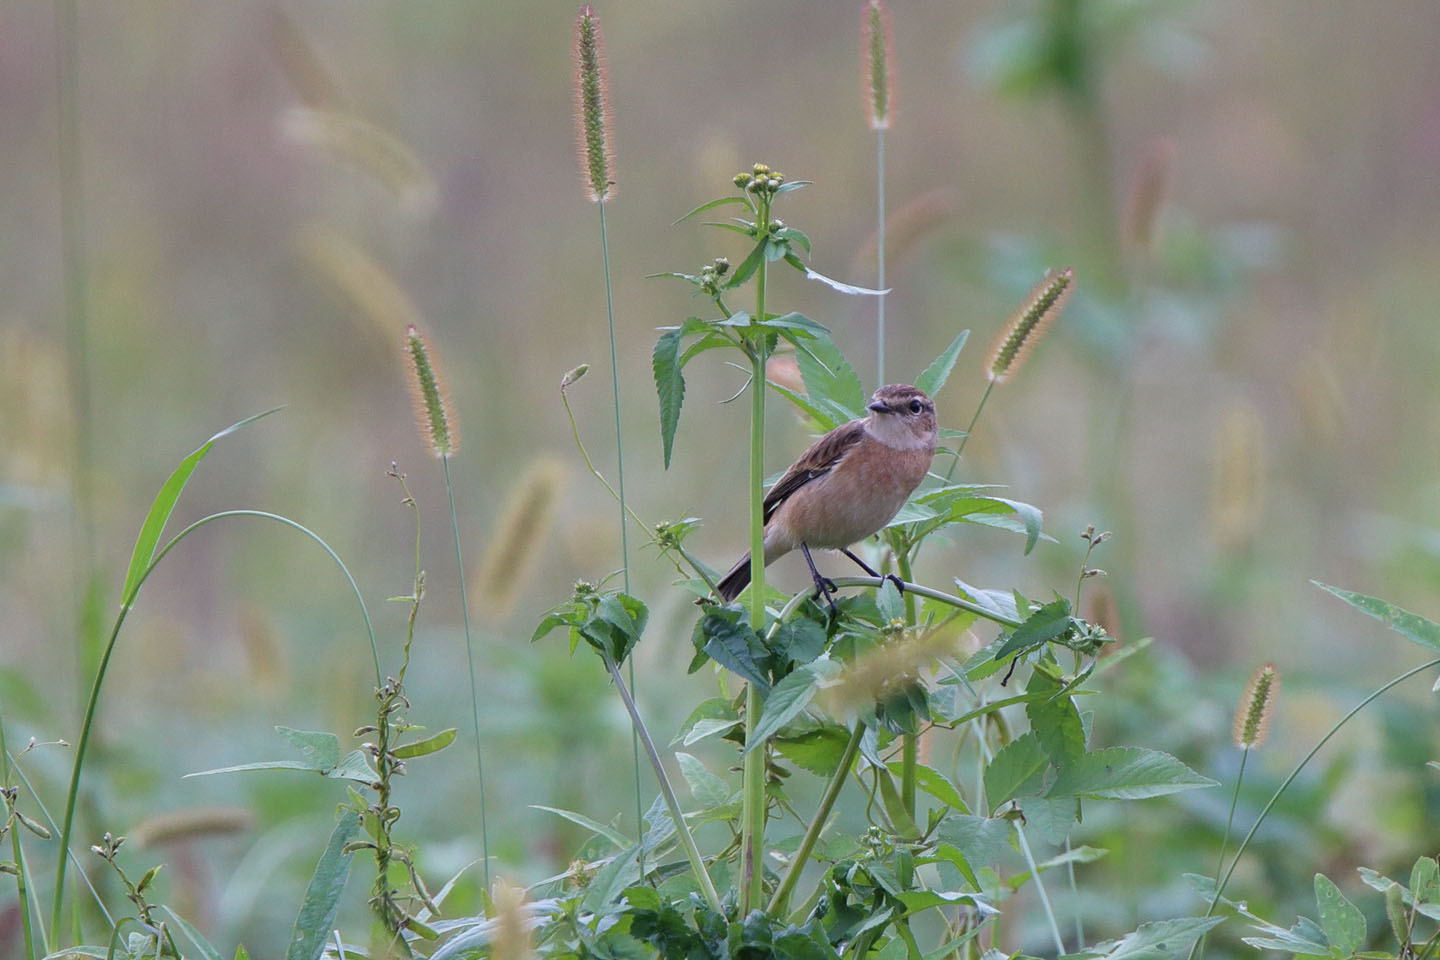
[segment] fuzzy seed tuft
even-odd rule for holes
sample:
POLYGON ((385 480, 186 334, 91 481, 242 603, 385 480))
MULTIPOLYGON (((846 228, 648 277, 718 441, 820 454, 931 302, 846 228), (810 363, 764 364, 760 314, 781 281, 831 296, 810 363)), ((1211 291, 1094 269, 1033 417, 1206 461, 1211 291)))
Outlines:
POLYGON ((867 0, 863 13, 861 33, 862 39, 862 65, 865 82, 865 97, 870 126, 874 130, 885 130, 890 128, 893 103, 894 79, 893 67, 894 53, 893 33, 890 12, 883 0, 867 0))
POLYGON ((988 362, 988 377, 991 382, 1002 383, 1016 372, 1032 348, 1062 311, 1074 288, 1074 271, 1070 267, 1059 271, 1050 271, 1032 291, 993 345, 988 362))
POLYGON ((449 412, 448 394, 438 368, 424 337, 416 326, 411 325, 406 328, 406 355, 413 400, 420 429, 428 444, 438 457, 448 457, 457 452, 459 447, 458 429, 449 412))
POLYGON ((576 21, 576 37, 574 54, 576 74, 575 93, 579 153, 585 188, 592 202, 602 202, 613 196, 614 184, 612 173, 613 156, 609 132, 610 119, 601 28, 593 10, 589 5, 582 7, 576 21))
POLYGON ((1233 738, 1235 745, 1241 749, 1247 750, 1261 746, 1266 739, 1275 701, 1279 691, 1280 681, 1277 670, 1273 663, 1266 663, 1256 670, 1237 709, 1233 726, 1233 738))

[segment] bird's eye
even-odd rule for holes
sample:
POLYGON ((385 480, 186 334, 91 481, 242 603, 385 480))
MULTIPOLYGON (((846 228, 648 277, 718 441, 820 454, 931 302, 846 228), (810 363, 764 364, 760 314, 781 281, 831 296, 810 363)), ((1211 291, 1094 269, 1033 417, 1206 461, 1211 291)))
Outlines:
POLYGON ((909 409, 912 414, 919 414, 922 410, 922 403, 917 399, 913 399, 909 404, 909 409))

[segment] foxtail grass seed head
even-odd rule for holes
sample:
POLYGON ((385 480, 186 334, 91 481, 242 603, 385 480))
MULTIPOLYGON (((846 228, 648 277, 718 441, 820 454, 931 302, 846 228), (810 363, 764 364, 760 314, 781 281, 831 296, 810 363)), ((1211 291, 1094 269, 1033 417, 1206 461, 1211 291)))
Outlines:
POLYGON ((1059 271, 1050 271, 1029 294, 1008 325, 1004 328, 992 347, 988 363, 988 379, 995 383, 1002 383, 1017 372, 1027 355, 1062 311, 1074 288, 1074 271, 1070 267, 1059 271))
POLYGON ((447 457, 457 452, 459 447, 458 429, 449 411, 448 394, 436 363, 423 336, 415 325, 410 325, 406 331, 406 355, 414 404, 419 427, 427 443, 438 457, 447 457))
POLYGON ((957 654, 958 640, 953 633, 941 630, 929 630, 914 634, 908 633, 901 622, 893 639, 856 658, 832 684, 822 691, 821 699, 827 709, 837 714, 850 713, 865 709, 919 678, 935 660, 957 654))
POLYGON ((309 42, 294 20, 277 7, 270 7, 265 34, 266 45, 272 57, 289 82, 299 100, 307 106, 318 109, 341 110, 347 106, 338 84, 318 53, 309 42))
POLYGON ((877 131, 890 129, 894 91, 894 46, 890 12, 883 0, 868 0, 863 11, 862 26, 862 65, 864 70, 866 103, 870 126, 877 131))
POLYGON ((1280 684, 1278 672, 1273 663, 1266 663, 1256 670, 1247 686, 1245 694, 1238 706, 1233 725, 1233 741, 1238 748, 1246 750, 1262 746, 1266 738, 1280 684))
POLYGON ((552 457, 543 456, 533 461, 512 489, 500 515, 473 582, 477 606, 493 621, 503 620, 513 608, 521 590, 542 554, 541 542, 550 530, 555 507, 564 485, 565 470, 561 462, 552 457))
POLYGON ((524 910, 524 887, 511 885, 503 879, 496 881, 492 894, 496 923, 492 955, 493 960, 532 960, 534 952, 524 910))
POLYGON ((599 203, 611 198, 614 188, 612 167, 613 159, 610 136, 610 118, 601 29, 593 9, 588 5, 582 7, 576 21, 576 37, 574 54, 576 74, 575 89, 578 141, 583 178, 590 200, 599 203))
POLYGON ((405 330, 422 321, 417 307, 391 275, 364 250, 342 233, 319 221, 310 221, 297 228, 293 242, 294 250, 308 271, 344 301, 346 318, 356 323, 360 333, 388 358, 401 348, 405 330))
POLYGON ((433 177, 413 150, 393 134, 349 111, 306 107, 292 107, 283 113, 279 122, 281 133, 289 142, 312 149, 367 173, 393 195, 400 210, 416 218, 428 217, 438 206, 439 193, 433 177))
POLYGON ((1212 532, 1218 545, 1227 550, 1239 550, 1249 545, 1260 528, 1266 485, 1266 446, 1264 425, 1258 410, 1247 400, 1235 399, 1226 409, 1215 433, 1212 488, 1212 532))

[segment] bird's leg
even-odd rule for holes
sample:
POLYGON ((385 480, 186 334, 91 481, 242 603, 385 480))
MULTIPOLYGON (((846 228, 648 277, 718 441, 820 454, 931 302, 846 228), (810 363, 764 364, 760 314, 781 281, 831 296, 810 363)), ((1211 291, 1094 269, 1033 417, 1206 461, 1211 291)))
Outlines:
POLYGON ((841 552, 857 564, 870 576, 879 579, 890 580, 897 588, 902 595, 905 589, 904 581, 899 577, 893 574, 888 574, 883 577, 848 548, 842 548, 841 552))
POLYGON ((837 589, 835 584, 827 578, 823 577, 818 571, 807 545, 802 540, 800 547, 807 563, 819 595, 824 597, 833 615, 838 612, 832 596, 837 589))

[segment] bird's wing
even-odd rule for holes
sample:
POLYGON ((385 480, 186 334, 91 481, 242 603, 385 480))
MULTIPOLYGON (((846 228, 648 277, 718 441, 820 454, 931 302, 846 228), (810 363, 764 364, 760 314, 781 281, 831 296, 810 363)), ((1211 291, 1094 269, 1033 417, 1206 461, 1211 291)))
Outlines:
POLYGON ((764 518, 767 523, 780 505, 804 485, 828 473, 865 435, 863 420, 855 420, 838 427, 815 442, 786 472, 769 490, 764 501, 764 518))

